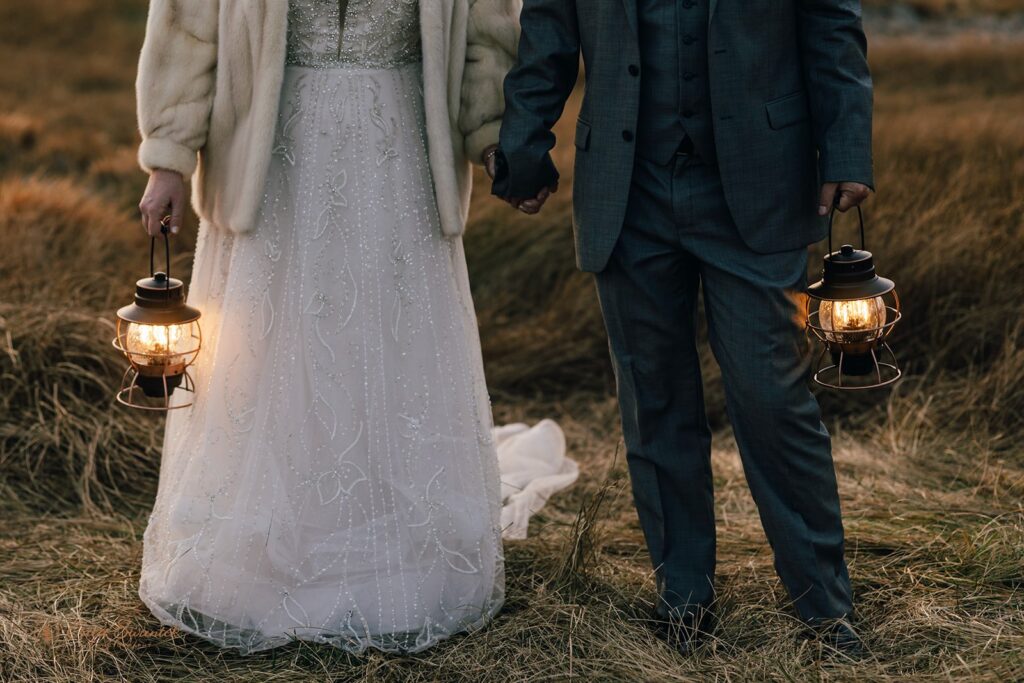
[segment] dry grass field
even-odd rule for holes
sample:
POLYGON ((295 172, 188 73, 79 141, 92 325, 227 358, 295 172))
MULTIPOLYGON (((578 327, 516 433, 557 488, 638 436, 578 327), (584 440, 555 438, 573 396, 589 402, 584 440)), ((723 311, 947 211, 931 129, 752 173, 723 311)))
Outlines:
POLYGON ((893 0, 863 0, 862 4, 867 10, 890 9, 897 4, 926 17, 948 16, 969 17, 981 14, 989 14, 1002 17, 1020 13, 1022 9, 1020 0, 907 0, 903 2, 893 2, 893 0))
MULTIPOLYGON (((1024 680, 1024 250, 1024 40, 990 40, 978 35, 940 41, 888 36, 871 41, 870 55, 876 84, 876 194, 867 209, 869 247, 900 289, 906 313, 893 342, 908 375, 896 388, 853 397, 821 393, 835 447, 848 540, 848 561, 870 659, 855 665, 825 658, 798 634, 731 442, 717 370, 707 354, 708 410, 717 432, 714 462, 718 512, 721 633, 710 649, 691 659, 678 658, 640 623, 653 595, 650 570, 628 490, 609 362, 592 280, 574 269, 567 189, 537 217, 522 216, 491 200, 480 182, 466 244, 497 422, 553 415, 563 424, 584 474, 533 521, 529 540, 507 543, 508 599, 493 626, 412 657, 353 655, 302 643, 244 658, 160 626, 137 597, 142 531, 156 487, 162 420, 117 407, 111 397, 122 367, 109 342, 114 311, 146 268, 146 242, 132 210, 145 183, 135 163, 133 76, 145 18, 145 0, 36 0, 0 3, 0 681, 209 680, 525 681, 820 680, 1024 680)), ((1020 13, 1020 0, 914 1, 921 14, 1020 13)), ((558 161, 567 177, 571 171, 572 107, 561 122, 558 161)), ((177 239, 176 269, 188 273, 194 219, 177 239)))

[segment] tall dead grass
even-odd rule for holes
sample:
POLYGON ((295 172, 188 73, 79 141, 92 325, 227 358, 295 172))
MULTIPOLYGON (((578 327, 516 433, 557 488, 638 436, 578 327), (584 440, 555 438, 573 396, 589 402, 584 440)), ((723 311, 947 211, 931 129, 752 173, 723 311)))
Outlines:
POLYGON ((1024 9, 1019 0, 863 0, 864 8, 881 9, 889 9, 895 6, 902 6, 910 9, 924 18, 958 17, 962 18, 980 15, 991 15, 1000 16, 1019 13, 1024 9))

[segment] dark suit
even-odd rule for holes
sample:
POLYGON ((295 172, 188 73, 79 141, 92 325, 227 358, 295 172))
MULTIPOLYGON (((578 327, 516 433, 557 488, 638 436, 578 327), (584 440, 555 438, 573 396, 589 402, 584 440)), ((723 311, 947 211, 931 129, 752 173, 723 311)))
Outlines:
MULTIPOLYGON (((872 94, 858 0, 711 0, 706 46, 715 145, 727 204, 743 239, 755 252, 766 253, 802 247, 824 238, 825 222, 816 212, 821 181, 857 181, 872 186, 871 131, 872 94)), ((502 196, 531 197, 558 176, 547 153, 555 143, 551 132, 576 81, 581 50, 587 73, 586 90, 576 129, 576 156, 573 194, 578 266, 585 271, 602 270, 623 224, 634 156, 640 96, 640 62, 636 0, 523 0, 518 62, 505 81, 506 112, 499 142, 508 171, 494 188, 502 196)))
POLYGON ((801 617, 808 621, 849 615, 853 600, 844 555, 844 535, 829 436, 807 383, 809 357, 792 294, 806 288, 807 245, 824 237, 825 224, 816 212, 821 181, 857 181, 871 186, 871 85, 857 0, 524 0, 518 62, 505 81, 506 106, 493 193, 505 197, 531 197, 558 177, 549 155, 554 139, 551 131, 576 80, 580 50, 587 70, 586 91, 577 125, 573 213, 579 267, 594 272, 613 361, 634 498, 658 581, 661 611, 683 611, 714 600, 715 530, 708 427, 695 336, 696 296, 702 282, 711 346, 723 373, 728 409, 746 475, 782 579, 801 617), (676 154, 680 136, 693 142, 689 154, 676 154))

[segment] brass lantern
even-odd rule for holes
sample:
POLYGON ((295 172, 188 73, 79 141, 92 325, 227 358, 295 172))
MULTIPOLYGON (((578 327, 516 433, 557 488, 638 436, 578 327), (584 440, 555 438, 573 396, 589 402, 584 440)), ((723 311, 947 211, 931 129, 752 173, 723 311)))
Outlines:
POLYGON ((137 281, 134 302, 117 310, 117 331, 112 345, 124 354, 129 363, 116 396, 120 403, 132 407, 151 410, 166 410, 188 407, 192 402, 171 401, 175 388, 185 392, 194 392, 194 383, 187 370, 197 357, 201 346, 200 311, 186 304, 183 282, 169 276, 170 264, 168 222, 166 217, 161 225, 166 254, 166 271, 154 271, 153 260, 156 237, 151 238, 150 259, 151 276, 137 281))
POLYGON ((839 390, 865 389, 885 386, 898 380, 902 373, 887 339, 901 316, 900 303, 893 281, 876 275, 872 254, 865 249, 863 213, 858 205, 861 245, 860 250, 846 243, 837 251, 832 250, 833 209, 828 218, 829 251, 824 260, 822 279, 808 288, 807 327, 824 346, 816 364, 814 379, 820 385, 839 390))

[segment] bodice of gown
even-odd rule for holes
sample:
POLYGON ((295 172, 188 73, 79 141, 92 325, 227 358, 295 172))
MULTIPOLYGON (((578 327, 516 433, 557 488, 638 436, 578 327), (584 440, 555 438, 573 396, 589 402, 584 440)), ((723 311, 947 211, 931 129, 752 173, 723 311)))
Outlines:
POLYGON ((287 48, 287 65, 322 67, 352 65, 373 68, 389 68, 417 61, 421 58, 418 0, 349 0, 343 23, 341 13, 342 0, 289 0, 287 48))

